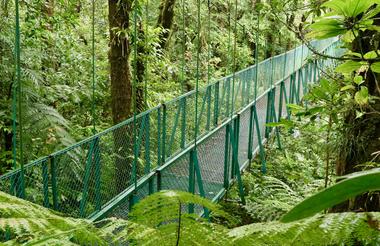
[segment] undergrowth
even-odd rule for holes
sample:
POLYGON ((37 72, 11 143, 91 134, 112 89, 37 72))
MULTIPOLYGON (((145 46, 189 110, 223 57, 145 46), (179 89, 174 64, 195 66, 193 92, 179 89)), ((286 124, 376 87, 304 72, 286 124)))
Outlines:
POLYGON ((260 222, 273 221, 278 219, 295 205, 300 202, 305 198, 315 193, 324 187, 324 158, 325 153, 323 147, 325 143, 325 132, 322 125, 317 120, 312 122, 300 121, 294 121, 295 126, 292 130, 282 129, 281 136, 282 149, 278 149, 274 139, 270 140, 266 147, 266 156, 267 174, 262 174, 260 170, 261 164, 260 157, 257 157, 242 177, 245 190, 246 205, 241 205, 236 185, 230 190, 226 198, 221 203, 224 208, 236 218, 240 221, 239 225, 242 225, 254 222, 260 222))

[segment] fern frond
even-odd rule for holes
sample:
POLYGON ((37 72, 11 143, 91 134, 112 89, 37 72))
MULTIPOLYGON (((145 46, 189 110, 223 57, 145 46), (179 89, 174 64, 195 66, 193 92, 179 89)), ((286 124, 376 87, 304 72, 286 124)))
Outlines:
MULTIPOLYGON (((184 245, 205 245, 209 244, 224 245, 228 244, 230 240, 227 235, 227 229, 221 226, 207 222, 203 219, 196 215, 187 213, 188 206, 192 204, 196 207, 203 207, 209 210, 215 215, 230 219, 229 215, 222 211, 218 205, 208 200, 186 192, 178 191, 164 191, 153 194, 136 205, 130 216, 132 222, 147 226, 158 231, 162 242, 166 245, 175 245, 179 234, 179 241, 184 245)), ((141 231, 145 235, 143 239, 147 238, 146 231, 141 231)), ((153 235, 157 235, 157 231, 152 231, 153 235)), ((153 241, 152 245, 158 243, 153 241)))
POLYGON ((53 244, 68 245, 86 245, 90 244, 99 245, 107 245, 106 241, 99 237, 96 230, 88 221, 62 217, 58 214, 40 206, 11 196, 7 194, 0 192, 0 242, 5 242, 10 245, 19 244, 30 244, 49 245, 53 244))
POLYGON ((229 235, 233 237, 235 245, 277 245, 281 242, 281 245, 380 245, 380 229, 379 225, 380 217, 380 213, 340 213, 338 214, 330 214, 317 216, 303 220, 290 223, 273 222, 252 224, 234 229, 230 231, 229 235))

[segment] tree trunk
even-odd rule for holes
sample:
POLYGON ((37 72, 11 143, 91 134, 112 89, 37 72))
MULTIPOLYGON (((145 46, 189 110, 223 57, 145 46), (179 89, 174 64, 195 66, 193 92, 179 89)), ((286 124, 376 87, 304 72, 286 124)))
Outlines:
MULTIPOLYGON (((111 91, 111 102, 113 123, 117 124, 131 116, 131 99, 132 95, 131 74, 130 67, 128 59, 130 54, 130 43, 127 34, 130 28, 129 17, 131 6, 131 2, 126 0, 109 0, 109 18, 110 40, 109 62, 110 64, 111 91), (119 36, 117 32, 123 30, 119 36)), ((133 143, 132 136, 133 129, 129 126, 124 126, 113 132, 114 136, 115 165, 116 189, 120 192, 127 188, 131 180, 131 157, 133 143)))
MULTIPOLYGON (((336 165, 336 174, 340 176, 352 173, 363 169, 363 164, 371 161, 376 162, 380 162, 380 157, 372 155, 375 152, 380 150, 380 117, 378 113, 380 110, 380 101, 376 100, 371 104, 371 108, 362 109, 368 113, 360 118, 356 118, 355 108, 345 116, 345 126, 343 130, 343 146, 340 150, 339 158, 336 165)), ((379 191, 362 195, 333 208, 333 212, 344 211, 380 211, 380 200, 379 191)), ((352 51, 360 53, 362 51, 364 54, 376 48, 370 42, 375 32, 367 30, 359 33, 358 37, 353 41, 352 51)), ((366 76, 364 85, 368 86, 369 95, 379 97, 380 93, 376 85, 380 80, 380 74, 370 73, 366 76)), ((380 25, 380 20, 375 20, 375 25, 380 25)))
POLYGON ((164 29, 162 33, 161 31, 160 38, 160 46, 162 50, 166 47, 168 36, 169 38, 170 30, 172 26, 174 15, 174 8, 176 0, 162 0, 162 1, 159 8, 159 15, 158 19, 157 24, 158 27, 162 27, 164 29))
POLYGON ((145 75, 145 71, 146 67, 145 62, 146 51, 145 46, 145 42, 144 42, 146 38, 142 22, 138 22, 138 38, 140 41, 138 42, 137 51, 136 73, 137 77, 136 100, 136 107, 138 112, 143 112, 145 109, 144 97, 145 75))

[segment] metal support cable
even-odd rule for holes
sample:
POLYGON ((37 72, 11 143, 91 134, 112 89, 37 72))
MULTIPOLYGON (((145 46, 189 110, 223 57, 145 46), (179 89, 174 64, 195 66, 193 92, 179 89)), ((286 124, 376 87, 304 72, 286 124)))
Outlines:
POLYGON ((256 39, 255 56, 255 62, 256 68, 255 81, 254 98, 256 102, 257 96, 257 89, 258 81, 259 63, 259 53, 258 55, 259 49, 258 51, 259 43, 259 32, 260 22, 259 18, 260 16, 258 12, 257 15, 257 26, 256 39))
POLYGON ((136 95, 137 77, 137 47, 138 43, 137 30, 137 10, 138 0, 134 0, 134 6, 133 10, 134 14, 133 17, 134 31, 134 59, 135 67, 133 73, 132 99, 133 107, 133 140, 134 138, 133 145, 134 157, 132 170, 132 174, 135 190, 136 192, 137 184, 137 160, 138 156, 137 149, 137 124, 136 120, 137 110, 137 99, 136 95))
POLYGON ((200 39, 201 19, 201 7, 200 0, 197 0, 197 48, 196 67, 196 83, 195 102, 195 115, 194 138, 195 150, 197 146, 198 124, 198 101, 200 73, 200 46, 201 44, 200 39))
POLYGON ((210 9, 211 5, 210 0, 208 0, 208 23, 207 40, 208 44, 207 51, 208 52, 207 57, 207 84, 211 83, 210 82, 211 76, 210 64, 211 54, 211 43, 210 45, 211 39, 211 13, 210 9))
POLYGON ((22 108, 22 92, 21 75, 20 54, 21 50, 20 45, 21 47, 20 40, 20 26, 19 5, 19 1, 15 0, 15 63, 17 91, 14 89, 15 95, 17 92, 18 96, 14 95, 13 99, 13 110, 14 108, 13 117, 13 136, 14 158, 13 156, 14 162, 14 167, 18 166, 17 165, 17 159, 16 128, 16 115, 17 117, 16 109, 16 105, 18 102, 18 113, 19 135, 19 162, 21 167, 20 182, 19 184, 21 188, 19 195, 20 197, 24 197, 24 165, 23 142, 23 124, 22 113, 23 115, 22 108))
POLYGON ((96 132, 96 116, 95 101, 96 83, 96 79, 95 75, 96 71, 95 62, 95 0, 92 0, 92 114, 93 134, 97 133, 96 132))
POLYGON ((149 70, 148 64, 149 66, 149 64, 147 51, 149 43, 148 44, 149 36, 149 27, 148 29, 149 23, 149 0, 146 0, 145 11, 146 12, 145 15, 146 22, 145 27, 145 34, 144 38, 145 42, 144 46, 145 52, 145 65, 144 88, 144 101, 145 109, 149 108, 148 107, 147 96, 148 98, 148 91, 147 86, 148 88, 147 82, 148 84, 149 70))
POLYGON ((185 0, 182 0, 182 4, 181 2, 182 8, 182 55, 181 60, 182 58, 181 65, 181 91, 183 95, 185 92, 185 88, 184 84, 185 80, 185 68, 186 64, 185 60, 186 46, 186 29, 185 31, 186 26, 185 19, 186 21, 185 14, 186 14, 185 9, 185 0))
POLYGON ((232 93, 231 118, 232 118, 234 110, 234 106, 235 102, 234 103, 235 94, 235 90, 236 72, 236 61, 237 43, 237 12, 238 0, 235 0, 234 22, 234 39, 232 57, 232 61, 233 59, 232 66, 233 77, 232 82, 232 93))

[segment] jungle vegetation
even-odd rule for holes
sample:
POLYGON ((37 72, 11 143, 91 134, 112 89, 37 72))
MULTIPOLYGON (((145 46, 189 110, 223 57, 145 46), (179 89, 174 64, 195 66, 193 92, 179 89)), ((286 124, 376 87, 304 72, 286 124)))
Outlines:
POLYGON ((155 0, 136 1, 124 0, 94 1, 94 6, 90 0, 20 0, 22 101, 17 106, 24 113, 14 122, 13 92, 15 80, 15 2, 7 0, 0 0, 0 175, 17 168, 20 162, 27 163, 92 135, 94 131, 102 131, 156 105, 185 93, 195 88, 196 55, 200 56, 201 84, 237 71, 314 39, 339 37, 343 56, 333 57, 315 51, 312 58, 333 60, 337 66, 322 71, 320 83, 311 86, 299 105, 289 105, 292 117, 269 125, 280 129, 283 148, 276 148, 275 139, 269 139, 266 145, 267 174, 260 173, 260 159, 253 161, 243 175, 245 204, 240 203, 238 186, 232 187, 218 204, 193 194, 179 191, 163 191, 155 193, 135 205, 128 219, 108 218, 96 222, 74 218, 0 192, 0 243, 8 245, 154 245, 159 241, 167 245, 378 245, 380 241, 380 46, 380 0, 238 0, 236 6, 233 1, 212 0, 202 3, 200 10, 203 25, 197 27, 197 1, 155 0), (185 212, 187 207, 194 204, 207 209, 211 213, 204 217, 185 212), (16 156, 16 163, 12 154, 14 138, 25 147, 24 154, 16 156), (236 40, 236 63, 231 62, 232 40, 236 40), (231 39, 234 18, 236 18, 236 38, 231 39), (22 127, 22 134, 13 130, 22 127), (197 34, 202 42, 197 45, 197 34))

